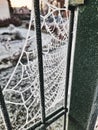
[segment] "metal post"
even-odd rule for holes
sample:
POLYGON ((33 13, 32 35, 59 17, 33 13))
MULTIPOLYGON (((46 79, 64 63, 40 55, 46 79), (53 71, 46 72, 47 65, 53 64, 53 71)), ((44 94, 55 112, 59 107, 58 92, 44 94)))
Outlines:
POLYGON ((12 129, 9 117, 6 106, 4 99, 4 95, 3 97, 1 86, 0 87, 0 105, 4 118, 7 130, 12 130, 12 129))
MULTIPOLYGON (((66 72, 66 76, 65 89, 65 101, 64 102, 66 103, 64 103, 65 111, 66 109, 67 107, 67 101, 68 93, 69 79, 70 67, 71 53, 72 43, 73 31, 74 17, 74 13, 75 7, 69 7, 69 8, 71 11, 70 21, 69 30, 69 40, 68 44, 67 57, 67 61, 66 72)), ((66 130, 66 111, 65 112, 64 119, 64 130, 66 130)))
POLYGON ((39 0, 34 0, 34 7, 35 17, 36 29, 37 45, 38 55, 38 59, 39 73, 40 88, 41 103, 42 115, 42 122, 45 127, 45 103, 44 88, 44 82, 43 69, 43 65, 42 50, 42 43, 41 34, 41 30, 40 15, 40 10, 39 3, 40 5, 39 0))

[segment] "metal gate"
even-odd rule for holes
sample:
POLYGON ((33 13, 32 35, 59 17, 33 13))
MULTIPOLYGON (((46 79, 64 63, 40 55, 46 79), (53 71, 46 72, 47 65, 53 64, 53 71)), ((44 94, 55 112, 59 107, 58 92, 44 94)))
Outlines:
POLYGON ((0 130, 34 130, 38 129, 47 130, 55 129, 64 130, 66 129, 66 114, 68 110, 67 108, 68 88, 69 74, 70 64, 71 46, 73 26, 74 10, 72 6, 68 11, 64 5, 64 1, 60 2, 53 1, 49 0, 44 0, 40 1, 38 0, 34 0, 34 4, 32 7, 31 16, 27 36, 17 63, 15 66, 14 70, 11 70, 9 75, 6 80, 6 75, 4 78, 7 82, 4 86, 0 86, 0 130), (70 29, 68 28, 70 23, 70 29), (57 125, 51 125, 55 123, 57 125))

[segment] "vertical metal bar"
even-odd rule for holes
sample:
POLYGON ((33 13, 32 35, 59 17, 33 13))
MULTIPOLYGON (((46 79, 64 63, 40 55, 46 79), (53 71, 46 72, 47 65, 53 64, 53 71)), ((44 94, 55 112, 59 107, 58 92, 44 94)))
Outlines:
POLYGON ((2 95, 2 90, 0 85, 0 105, 4 118, 7 130, 12 130, 12 129, 9 117, 5 103, 3 93, 2 95))
MULTIPOLYGON (((66 111, 67 106, 67 102, 68 92, 69 80, 70 66, 71 54, 72 42, 73 32, 74 18, 74 13, 75 7, 70 7, 71 12, 70 19, 69 32, 69 37, 68 46, 67 57, 67 61, 66 72, 66 76, 65 89, 65 100, 64 103, 65 101, 64 105, 66 111)), ((64 121, 64 130, 66 130, 66 112, 65 110, 64 121)))
POLYGON ((42 45, 41 34, 41 30, 40 15, 40 10, 39 3, 40 5, 39 0, 34 0, 34 8, 35 16, 36 30, 37 43, 38 57, 39 72, 39 76, 40 86, 40 90, 41 102, 42 116, 42 122, 45 126, 45 103, 44 88, 44 82, 43 69, 43 65, 42 50, 42 45))

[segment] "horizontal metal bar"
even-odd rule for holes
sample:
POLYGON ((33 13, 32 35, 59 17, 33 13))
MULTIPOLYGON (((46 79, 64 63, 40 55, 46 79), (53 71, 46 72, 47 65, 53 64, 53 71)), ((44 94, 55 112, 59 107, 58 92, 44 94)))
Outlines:
POLYGON ((40 121, 36 123, 31 127, 26 130, 34 130, 38 127, 42 125, 42 122, 40 121))
POLYGON ((63 110, 63 111, 59 113, 52 118, 47 121, 46 120, 45 126, 43 123, 40 128, 37 129, 39 130, 44 130, 44 128, 47 128, 49 126, 61 117, 64 116, 65 112, 65 110, 63 110))
POLYGON ((49 120, 47 121, 45 126, 47 127, 58 119, 65 114, 65 110, 64 110, 49 120))
MULTIPOLYGON (((57 116, 60 114, 60 116, 62 112, 64 116, 65 112, 69 111, 68 110, 67 107, 65 111, 64 107, 62 107, 60 108, 54 112, 49 115, 45 118, 46 124, 45 126, 48 127, 48 124, 51 124, 47 122, 50 122, 50 119, 52 121, 53 119, 53 121, 59 119, 55 116, 57 116), (55 117, 55 120, 54 118, 55 117)), ((41 121, 37 122, 36 124, 33 124, 35 125, 28 129, 29 130, 34 130, 36 128, 41 126, 41 124, 43 128, 43 123, 41 121)), ((51 123, 52 123, 53 122, 51 122, 51 123)))
POLYGON ((46 117, 46 122, 48 120, 63 110, 64 110, 64 107, 62 107, 60 108, 46 117))

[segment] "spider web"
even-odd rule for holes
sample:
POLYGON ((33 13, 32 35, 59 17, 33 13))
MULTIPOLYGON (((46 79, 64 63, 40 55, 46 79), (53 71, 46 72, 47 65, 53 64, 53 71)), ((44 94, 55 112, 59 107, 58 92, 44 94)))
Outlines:
MULTIPOLYGON (((11 121, 13 129, 16 130, 26 130, 33 124, 40 120, 41 120, 41 111, 40 102, 39 81, 38 60, 37 56, 36 39, 35 29, 32 37, 30 37, 30 32, 32 25, 33 24, 35 28, 35 21, 33 9, 32 9, 28 32, 27 35, 22 51, 17 64, 13 72, 4 89, 3 88, 3 92, 7 106, 11 121), (28 49, 28 44, 32 44, 31 45, 28 49)), ((60 104, 64 98, 65 85, 66 57, 67 53, 68 35, 69 18, 68 11, 64 8, 58 8, 57 6, 50 4, 50 2, 42 0, 47 8, 47 10, 45 14, 41 13, 41 22, 43 50, 43 61, 44 75, 45 97, 46 114, 53 111, 53 107, 55 109, 56 105, 60 106, 62 104, 60 104), (62 17, 62 13, 66 12, 66 17, 62 17)), ((41 11, 42 13, 42 8, 41 11)))

